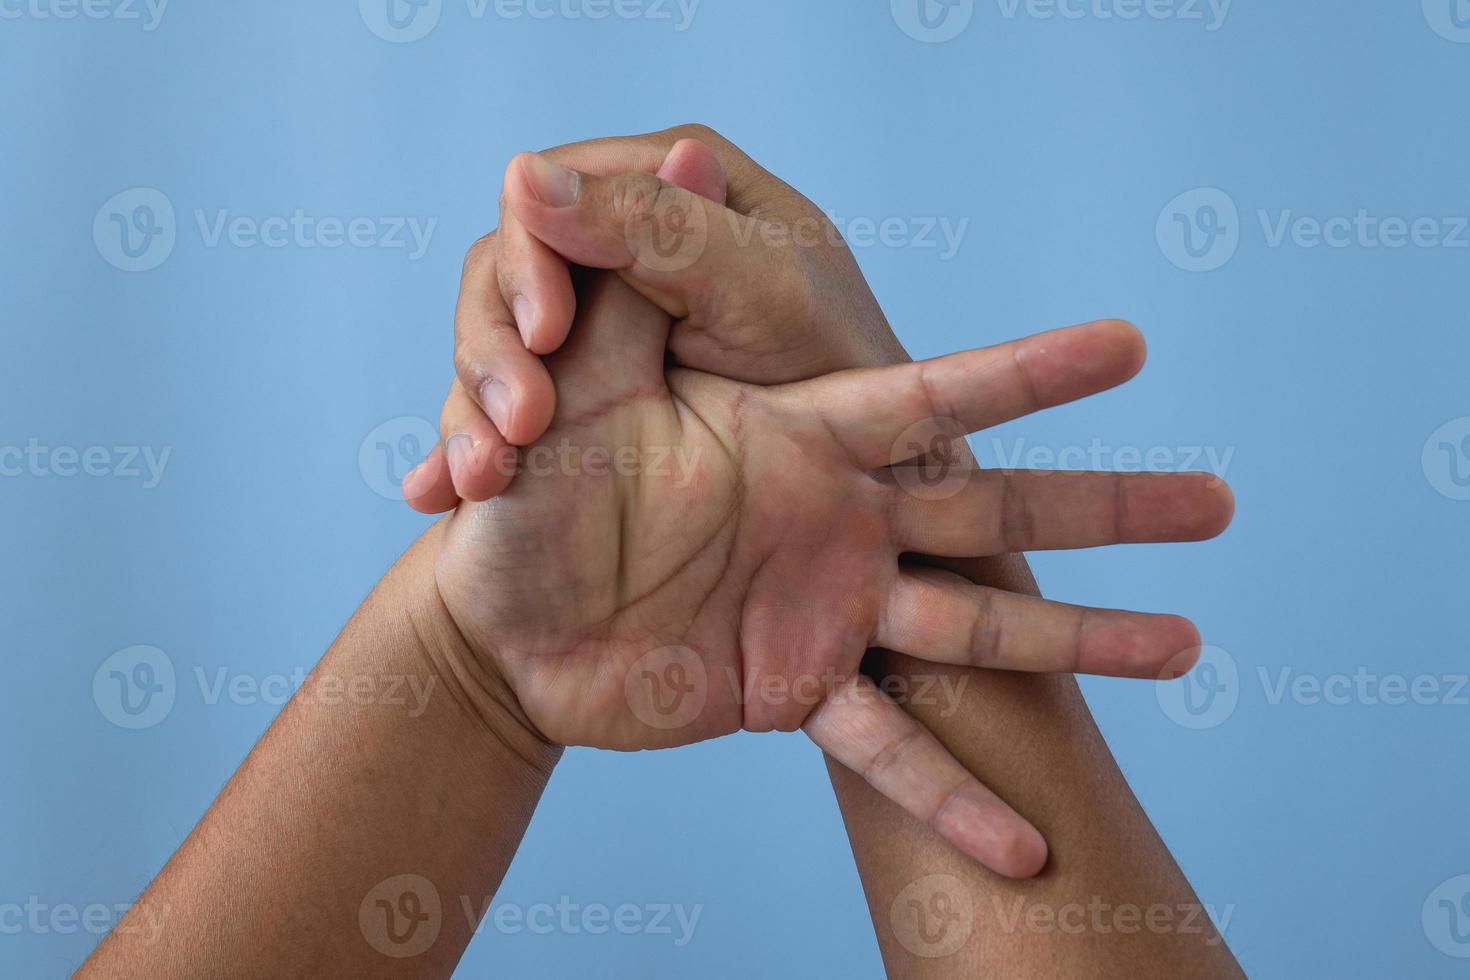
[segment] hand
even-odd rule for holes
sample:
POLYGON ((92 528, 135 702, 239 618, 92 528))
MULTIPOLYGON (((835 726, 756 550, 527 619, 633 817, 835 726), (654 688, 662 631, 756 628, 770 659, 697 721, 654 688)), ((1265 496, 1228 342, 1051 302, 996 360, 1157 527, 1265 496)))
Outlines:
POLYGON ((1033 875, 1045 863, 1046 845, 1032 827, 984 788, 929 734, 858 672, 865 650, 878 645, 944 663, 1153 677, 1200 642, 1191 624, 1175 617, 1082 609, 980 588, 948 573, 900 566, 903 552, 960 556, 1141 541, 1197 540, 1220 532, 1231 517, 1230 493, 1209 477, 962 472, 932 495, 902 465, 935 443, 1121 383, 1142 363, 1140 336, 1127 324, 1104 322, 915 365, 846 372, 769 389, 683 368, 664 371, 669 322, 615 278, 595 280, 568 343, 545 361, 561 398, 546 435, 525 452, 527 471, 494 500, 460 506, 447 524, 436 576, 447 607, 486 671, 506 680, 531 722, 552 742, 624 749, 668 747, 734 732, 804 729, 822 748, 983 864, 1007 876, 1033 875))
MULTIPOLYGON (((822 210, 708 127, 690 125, 648 135, 588 141, 546 151, 545 157, 592 174, 622 174, 629 205, 646 192, 654 176, 714 202, 728 203, 731 213, 749 221, 741 232, 770 228, 801 231, 803 240, 767 246, 765 234, 749 238, 738 263, 721 269, 721 255, 711 254, 685 278, 689 293, 665 298, 679 314, 669 344, 682 364, 740 380, 769 384, 801 380, 847 368, 908 360, 851 255, 822 210)), ((566 339, 577 304, 566 260, 530 232, 510 206, 502 206, 501 228, 476 242, 467 255, 455 323, 457 375, 441 413, 441 442, 403 484, 409 505, 427 514, 448 511, 462 499, 483 501, 504 487, 497 467, 485 465, 510 445, 525 445, 541 436, 555 409, 555 388, 536 354, 553 352, 566 339)), ((522 157, 511 164, 506 186, 523 187, 514 177, 527 162, 522 157)))

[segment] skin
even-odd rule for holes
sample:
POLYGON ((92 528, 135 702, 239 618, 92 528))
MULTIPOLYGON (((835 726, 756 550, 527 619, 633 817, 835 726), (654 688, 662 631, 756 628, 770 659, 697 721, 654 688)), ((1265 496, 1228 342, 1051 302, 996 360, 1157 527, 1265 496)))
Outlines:
MULTIPOLYGON (((605 367, 628 346, 628 328, 644 327, 649 352, 679 343, 632 293, 612 280, 590 287, 573 342, 550 363, 549 380, 588 371, 608 386, 565 385, 546 437, 586 436, 588 445, 701 445, 712 455, 693 483, 701 493, 669 496, 656 475, 554 471, 541 486, 560 507, 515 500, 517 488, 433 528, 384 579, 160 876, 80 972, 84 976, 449 975, 503 874, 559 751, 540 730, 674 742, 662 720, 619 728, 618 707, 596 678, 619 663, 618 650, 654 638, 727 637, 743 666, 762 659, 729 638, 731 615, 787 639, 783 621, 810 626, 784 599, 795 585, 817 589, 802 600, 831 607, 821 576, 789 576, 776 602, 758 587, 765 570, 823 549, 873 563, 858 585, 892 587, 876 617, 855 601, 837 625, 868 624, 873 634, 855 646, 903 635, 925 643, 949 635, 955 595, 979 604, 979 591, 929 571, 901 568, 882 580, 873 529, 887 531, 892 561, 907 543, 949 554, 1031 544, 1027 534, 1065 534, 1054 545, 1209 533, 1228 518, 1228 493, 1188 477, 1140 491, 1165 498, 1142 509, 1165 523, 1133 525, 1088 503, 1097 493, 1053 479, 999 495, 1029 502, 1013 512, 1083 518, 979 522, 977 536, 954 545, 955 514, 924 520, 936 502, 904 482, 898 444, 931 454, 957 432, 1116 383, 1135 371, 1142 351, 1127 325, 1104 323, 1010 347, 887 371, 849 373, 801 385, 755 386, 684 368, 663 373, 663 383, 617 393, 605 367), (687 513, 692 533, 668 540, 667 573, 643 590, 629 562, 604 563, 612 535, 626 551, 651 540, 639 522, 643 513, 687 513), (356 679, 389 676, 445 693, 417 710, 341 697, 356 679), (603 619, 535 621, 532 597, 565 603, 556 585, 582 592, 603 619), (429 896, 439 897, 438 935, 408 954, 429 896), (905 576, 946 593, 928 603, 899 602, 905 576), (715 541, 735 574, 699 577, 715 541), (893 435, 919 421, 948 420, 912 443, 893 435), (583 727, 589 699, 613 710, 606 726, 583 727), (835 487, 844 502, 859 501, 858 517, 834 516, 828 496, 835 487), (693 580, 714 607, 728 615, 712 615, 680 593, 693 580), (549 596, 525 588, 528 569, 551 580, 549 596), (514 560, 529 538, 540 538, 533 565, 514 560), (564 397, 569 389, 599 400, 591 407, 564 397), (519 585, 526 609, 500 600, 519 585), (684 413, 675 440, 666 413, 684 413), (161 915, 168 926, 156 934, 147 925, 161 915)), ((923 774, 950 759, 911 717, 877 695, 852 668, 805 717, 814 738, 900 801, 925 796, 923 774)), ((1024 833, 1007 836, 1006 811, 965 773, 919 825, 1012 874, 1031 874, 1024 833)), ((970 635, 995 639, 927 653, 965 663, 979 651, 994 660, 1116 664, 1178 627, 1172 618, 1129 619, 1128 640, 1088 647, 1080 621, 1054 635, 1063 642, 1010 648, 971 615, 970 635)), ((938 503, 969 508, 968 517, 1013 513, 985 496, 989 478, 964 470, 959 492, 938 503)), ((862 814, 862 792, 840 787, 848 816, 870 831, 881 828, 882 812, 862 814)), ((870 896, 892 890, 886 870, 859 851, 870 896)), ((1068 611, 1035 603, 1024 610, 1029 622, 1068 611)), ((624 706, 636 718, 640 702, 624 679, 624 706)), ((1131 494, 1109 476, 1113 503, 1131 494)), ((999 600, 991 595, 978 608, 992 614, 999 600)), ((777 662, 791 646, 771 641, 777 662)), ((694 655, 718 656, 718 641, 694 655)), ((962 965, 951 952, 945 976, 962 965)))
MULTIPOLYGON (((948 540, 984 551, 1020 533, 1044 535, 1035 544, 1107 541, 1128 530, 1107 508, 1134 491, 1172 499, 1163 512, 1192 515, 1186 527, 1146 517, 1135 533, 1150 540, 1209 530, 1222 520, 1217 490, 1195 479, 1137 480, 1121 491, 1114 477, 1032 483, 1000 493, 1066 519, 974 524, 973 537, 952 538, 955 517, 984 510, 996 481, 968 470, 957 493, 938 501, 909 493, 886 466, 897 432, 942 403, 963 429, 1005 419, 1120 382, 1138 366, 1137 335, 1125 324, 1101 323, 916 365, 842 373, 799 384, 763 388, 663 364, 669 320, 615 278, 588 286, 574 338, 547 363, 565 394, 542 445, 677 447, 696 463, 680 482, 658 472, 599 473, 584 465, 522 475, 506 493, 436 524, 379 585, 176 854, 80 972, 80 976, 448 976, 488 907, 564 742, 631 748, 671 745, 743 727, 806 727, 814 739, 961 849, 1005 874, 1035 874, 1028 827, 954 762, 931 736, 855 671, 865 649, 880 635, 945 628, 943 604, 918 615, 902 602, 884 611, 883 590, 943 588, 972 599, 976 590, 932 573, 898 569, 898 548, 948 540), (650 645, 680 644, 685 669, 794 675, 790 657, 816 648, 787 642, 800 631, 846 637, 811 704, 739 699, 712 683, 700 709, 672 725, 639 696, 650 645), (431 693, 421 704, 344 697, 360 680, 388 678, 431 693), (816 608, 833 617, 812 627, 816 608)), ((1033 658, 1096 659, 1098 668, 1127 667, 1107 642, 1096 652, 1049 649, 1024 636, 1020 648, 999 640, 984 654, 1022 667, 1033 658)), ((1176 620, 1118 614, 1128 635, 1152 635, 1167 651, 1176 620)), ((1029 613, 1067 615, 1065 607, 1040 604, 1029 613)), ((944 654, 966 662, 975 651, 959 647, 944 654)), ((1062 630, 1062 647, 1086 631, 1062 630)))
POLYGON ((938 406, 966 432, 1119 384, 1136 370, 1141 349, 1136 330, 1109 321, 920 364, 846 372, 783 386, 754 386, 689 369, 664 370, 669 320, 616 278, 601 277, 587 289, 599 316, 584 319, 547 364, 561 394, 550 429, 526 454, 545 461, 489 502, 461 504, 449 521, 439 566, 440 592, 485 667, 507 681, 535 728, 551 742, 625 750, 671 747, 735 732, 804 729, 819 745, 977 860, 1003 874, 1029 877, 1045 863, 1045 844, 1029 825, 987 791, 857 670, 866 650, 880 644, 944 662, 1152 677, 1199 640, 1191 624, 1174 617, 1079 609, 977 588, 943 571, 901 569, 899 554, 915 551, 962 556, 1139 541, 1196 539, 1217 533, 1229 519, 1229 496, 1206 478, 960 472, 941 498, 915 492, 888 464, 913 458, 904 433, 929 428, 938 406), (659 714, 658 701, 681 703, 685 688, 695 702, 687 715, 659 714), (556 447, 576 447, 563 462, 551 462, 556 447))
MULTIPOLYGON (((833 759, 829 763, 890 976, 1022 975, 1053 974, 1130 977, 1239 976, 1239 968, 1200 910, 1198 900, 1130 792, 1071 678, 938 666, 879 649, 863 665, 869 675, 902 684, 947 679, 962 691, 957 710, 936 704, 905 704, 969 770, 1028 815, 1052 843, 1052 858, 1034 883, 1008 880, 989 873, 949 847, 940 836, 833 759), (912 887, 939 875, 971 911, 956 949, 942 951, 915 939, 902 909, 912 887), (1176 910, 1168 928, 1032 929, 1000 913, 1019 904, 1057 913, 1100 904, 1119 910, 1176 910)), ((677 317, 669 343, 678 361, 761 382, 789 381, 854 366, 908 361, 846 248, 755 244, 693 263, 680 277, 658 282, 628 254, 588 255, 573 225, 536 229, 580 261, 600 258, 649 298, 677 317)), ((534 353, 554 351, 568 329, 576 300, 563 256, 529 231, 518 210, 506 207, 501 228, 471 249, 456 326, 457 379, 440 420, 446 439, 461 436, 499 447, 529 441, 555 405, 555 391, 534 353), (488 378, 499 392, 493 410, 480 396, 488 378)), ((714 200, 726 200, 735 215, 797 227, 804 221, 830 226, 817 208, 707 127, 688 126, 645 136, 593 141, 547 151, 547 158, 595 174, 633 173, 628 185, 602 198, 616 225, 629 219, 613 203, 670 200, 666 187, 650 190, 649 173, 714 200)), ((480 467, 451 468, 437 451, 405 484, 412 504, 429 512, 498 493, 504 486, 480 467)), ((994 588, 1035 596, 1037 589, 1021 555, 973 560, 920 559, 994 588)), ((507 174, 507 199, 514 198, 522 160, 507 174)))
POLYGON ((462 665, 474 661, 435 588, 434 563, 441 528, 436 526, 407 552, 373 591, 177 852, 76 975, 84 978, 233 977, 448 977, 510 862, 560 751, 528 733, 508 691, 483 675, 466 687, 462 665), (428 691, 427 700, 347 697, 354 683, 401 680, 398 690, 428 691), (414 913, 433 917, 414 926, 414 913))

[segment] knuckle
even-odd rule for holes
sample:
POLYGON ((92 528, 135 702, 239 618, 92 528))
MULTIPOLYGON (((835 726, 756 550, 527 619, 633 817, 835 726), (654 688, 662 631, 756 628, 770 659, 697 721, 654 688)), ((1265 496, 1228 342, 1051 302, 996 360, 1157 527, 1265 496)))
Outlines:
POLYGON ((452 384, 450 389, 441 408, 438 421, 438 427, 441 444, 445 443, 458 429, 458 419, 454 408, 455 388, 452 384))
POLYGON ((457 378, 467 390, 476 391, 487 378, 487 368, 477 344, 467 340, 461 340, 456 343, 453 358, 457 378))
POLYGON ((998 662, 1001 651, 1001 624, 995 613, 992 593, 986 590, 974 590, 972 616, 967 644, 971 667, 990 667, 998 662))
POLYGON ((917 726, 907 726, 902 732, 885 744, 869 759, 862 772, 865 779, 871 783, 881 782, 887 773, 895 770, 902 771, 909 755, 920 743, 922 732, 917 726))
POLYGON ((626 175, 616 181, 611 189, 609 204, 614 212, 634 220, 655 214, 660 203, 664 198, 666 186, 663 181, 651 174, 638 173, 626 175))
POLYGON ((496 232, 491 232, 472 243, 467 250, 463 262, 463 271, 467 273, 472 272, 483 271, 494 259, 496 232))
POLYGON ((685 123, 673 127, 666 132, 676 139, 694 139, 706 143, 725 142, 724 137, 717 131, 709 125, 701 123, 685 123))
POLYGON ((1008 553, 1018 553, 1029 548, 1036 537, 1037 527, 1036 516, 1032 510, 1020 480, 1008 478, 1003 481, 1002 501, 1000 506, 1001 540, 1008 553))

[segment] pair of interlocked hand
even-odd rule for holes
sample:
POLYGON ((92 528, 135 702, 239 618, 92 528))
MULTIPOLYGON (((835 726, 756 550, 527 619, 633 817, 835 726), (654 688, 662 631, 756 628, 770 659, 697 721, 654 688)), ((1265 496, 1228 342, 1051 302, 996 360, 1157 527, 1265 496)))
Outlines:
POLYGON ((937 663, 1153 678, 1173 677, 1193 666, 1200 637, 1182 618, 1077 607, 974 585, 925 561, 1122 543, 1200 540, 1222 532, 1234 512, 1230 491, 1210 474, 1139 475, 982 471, 974 466, 962 436, 1122 384, 1142 367, 1144 343, 1131 325, 1107 320, 918 363, 882 364, 904 358, 859 270, 820 210, 709 130, 688 128, 631 140, 600 141, 514 159, 507 172, 500 229, 470 250, 457 317, 457 377, 443 411, 441 445, 405 481, 405 498, 425 513, 451 511, 439 542, 438 589, 474 656, 464 675, 504 681, 530 729, 553 743, 627 750, 666 748, 740 731, 803 730, 823 749, 986 866, 1013 877, 1034 874, 1047 860, 1041 835, 964 769, 934 737, 860 671, 865 650, 879 646, 937 663))

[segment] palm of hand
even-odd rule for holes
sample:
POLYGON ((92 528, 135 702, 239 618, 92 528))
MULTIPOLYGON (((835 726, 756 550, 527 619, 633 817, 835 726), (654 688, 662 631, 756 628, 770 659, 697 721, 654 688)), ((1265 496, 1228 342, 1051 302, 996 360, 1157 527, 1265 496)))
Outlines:
POLYGON ((476 649, 507 679, 532 722, 553 742, 622 749, 666 747, 739 731, 795 730, 837 682, 852 675, 872 638, 880 599, 898 573, 879 487, 849 460, 817 417, 795 410, 790 392, 744 385, 687 369, 664 372, 661 355, 668 322, 614 280, 599 282, 569 346, 548 361, 564 398, 546 436, 524 452, 524 468, 507 493, 486 503, 464 505, 452 520, 438 573, 445 601, 476 649))
POLYGON ((876 645, 939 663, 1155 677, 1189 668, 1198 652, 1199 635, 1185 619, 1056 604, 973 585, 949 573, 899 564, 901 554, 963 557, 1146 541, 1199 540, 1222 531, 1234 507, 1228 489, 1208 475, 1020 474, 963 467, 932 488, 901 462, 935 455, 939 442, 1105 389, 1130 377, 1142 362, 1142 342, 1130 325, 1105 321, 921 363, 837 374, 767 389, 665 364, 670 321, 618 279, 602 278, 584 292, 572 340, 546 362, 561 395, 554 420, 507 491, 485 503, 463 503, 444 529, 437 569, 440 594, 476 657, 509 685, 529 721, 551 741, 620 749, 665 748, 736 731, 803 728, 822 749, 986 865, 1009 875, 1033 875, 1046 855, 1039 834, 977 782, 936 739, 857 670, 865 649, 876 645))

